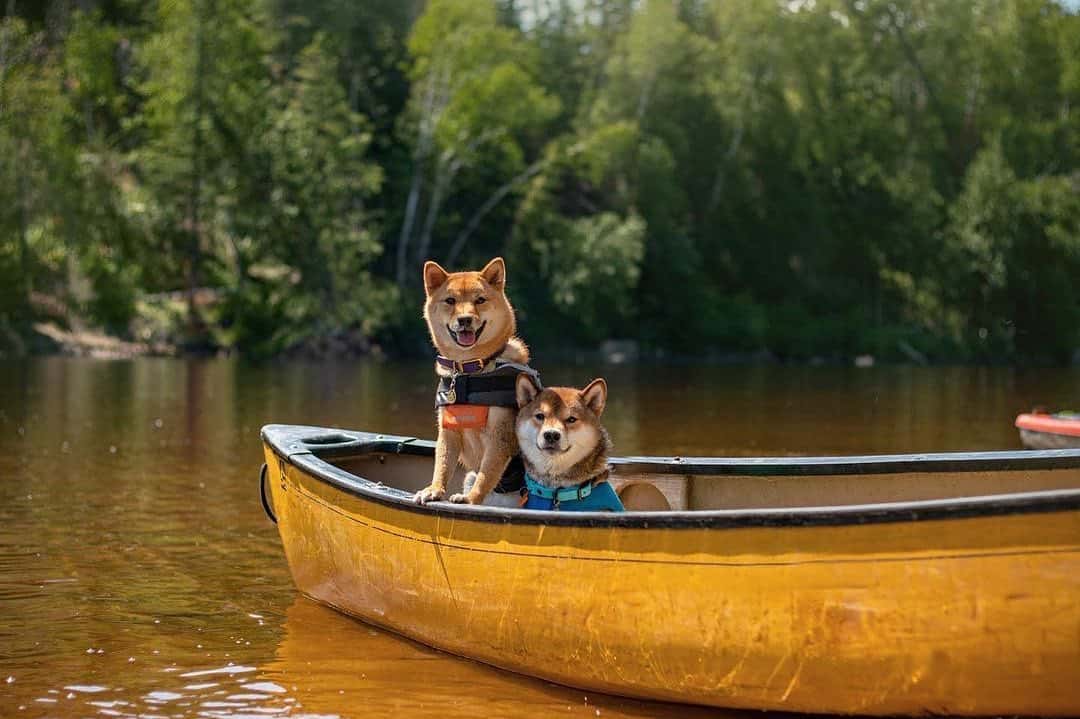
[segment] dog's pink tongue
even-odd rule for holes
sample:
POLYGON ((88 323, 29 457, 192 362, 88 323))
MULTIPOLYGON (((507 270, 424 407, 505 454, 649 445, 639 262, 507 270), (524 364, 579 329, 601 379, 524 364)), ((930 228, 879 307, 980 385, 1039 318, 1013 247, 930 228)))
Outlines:
POLYGON ((476 335, 474 330, 460 330, 457 334, 458 343, 464 346, 470 346, 474 344, 476 340, 476 335))

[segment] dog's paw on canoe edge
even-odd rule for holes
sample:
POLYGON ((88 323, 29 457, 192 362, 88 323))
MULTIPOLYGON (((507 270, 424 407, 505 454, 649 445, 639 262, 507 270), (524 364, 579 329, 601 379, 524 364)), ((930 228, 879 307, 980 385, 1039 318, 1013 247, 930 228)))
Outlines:
POLYGON ((415 503, 423 505, 432 502, 444 500, 446 493, 444 489, 429 486, 415 493, 413 499, 415 503))
POLYGON ((472 502, 468 494, 461 493, 457 493, 450 496, 449 501, 456 504, 464 504, 472 502))

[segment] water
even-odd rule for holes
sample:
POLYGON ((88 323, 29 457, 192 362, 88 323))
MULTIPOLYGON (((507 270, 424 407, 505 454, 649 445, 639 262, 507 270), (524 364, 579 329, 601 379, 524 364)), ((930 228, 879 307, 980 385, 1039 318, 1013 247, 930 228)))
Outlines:
MULTIPOLYGON (((167 360, 97 361, 53 358, 0 364, 0 717, 267 717, 400 715, 449 717, 502 716, 695 716, 705 711, 593 695, 498 671, 437 653, 297 597, 274 528, 262 515, 255 483, 261 459, 258 428, 268 422, 320 424, 426 437, 433 435, 432 378, 429 364, 286 364, 252 368, 236 362, 167 360)), ((1036 404, 1080 410, 1080 370, 874 368, 584 367, 543 368, 546 383, 585 383, 598 373, 608 378, 611 392, 605 419, 621 454, 796 454, 998 449, 1018 447, 1012 417, 1036 404)))

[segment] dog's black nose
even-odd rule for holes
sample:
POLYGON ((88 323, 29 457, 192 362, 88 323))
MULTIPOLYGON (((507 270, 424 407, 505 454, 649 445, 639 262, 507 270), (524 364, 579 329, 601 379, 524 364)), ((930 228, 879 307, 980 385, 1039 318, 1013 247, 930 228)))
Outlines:
POLYGON ((470 316, 460 316, 457 320, 458 327, 462 329, 467 329, 471 328, 474 319, 470 316))
POLYGON ((560 432, 556 430, 548 430, 543 432, 543 436, 544 440, 548 443, 555 443, 559 441, 561 437, 560 432))

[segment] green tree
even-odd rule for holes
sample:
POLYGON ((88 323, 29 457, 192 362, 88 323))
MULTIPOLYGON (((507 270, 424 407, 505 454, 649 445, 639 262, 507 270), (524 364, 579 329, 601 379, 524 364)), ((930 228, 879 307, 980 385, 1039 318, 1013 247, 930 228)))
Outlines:
POLYGON ((528 149, 538 143, 543 126, 558 113, 559 102, 544 90, 536 78, 535 55, 517 31, 498 25, 494 5, 458 0, 434 0, 414 26, 409 42, 414 90, 401 128, 413 139, 413 164, 396 249, 395 278, 398 285, 413 279, 409 269, 417 270, 441 243, 434 241, 440 218, 460 172, 475 168, 496 168, 499 176, 512 178, 526 167, 528 149))
POLYGON ((184 276, 188 307, 187 342, 196 345, 208 343, 204 321, 196 306, 197 291, 208 280, 208 260, 220 255, 229 230, 227 212, 221 202, 233 196, 253 152, 247 144, 252 130, 263 121, 270 77, 264 63, 271 37, 258 11, 242 0, 180 0, 159 5, 154 31, 139 52, 146 77, 141 90, 145 97, 138 130, 144 137, 134 156, 146 200, 146 220, 164 253, 163 276, 184 276))
POLYGON ((956 300, 967 316, 967 344, 989 358, 1018 352, 1031 361, 1066 361, 1080 340, 1080 290, 1075 279, 1080 275, 1080 175, 1045 177, 1020 182, 1005 156, 1000 142, 993 142, 980 152, 969 171, 963 192, 954 206, 950 230, 958 269, 956 300))
POLYGON ((238 242, 238 255, 245 258, 239 281, 232 289, 227 313, 236 330, 236 345, 255 355, 267 355, 341 331, 356 330, 369 337, 386 321, 385 306, 393 304, 389 287, 373 278, 368 267, 381 251, 374 222, 364 204, 379 189, 383 171, 365 158, 371 142, 370 122, 350 108, 325 36, 317 35, 300 54, 291 75, 273 91, 275 110, 259 143, 267 151, 269 197, 261 217, 238 242))

